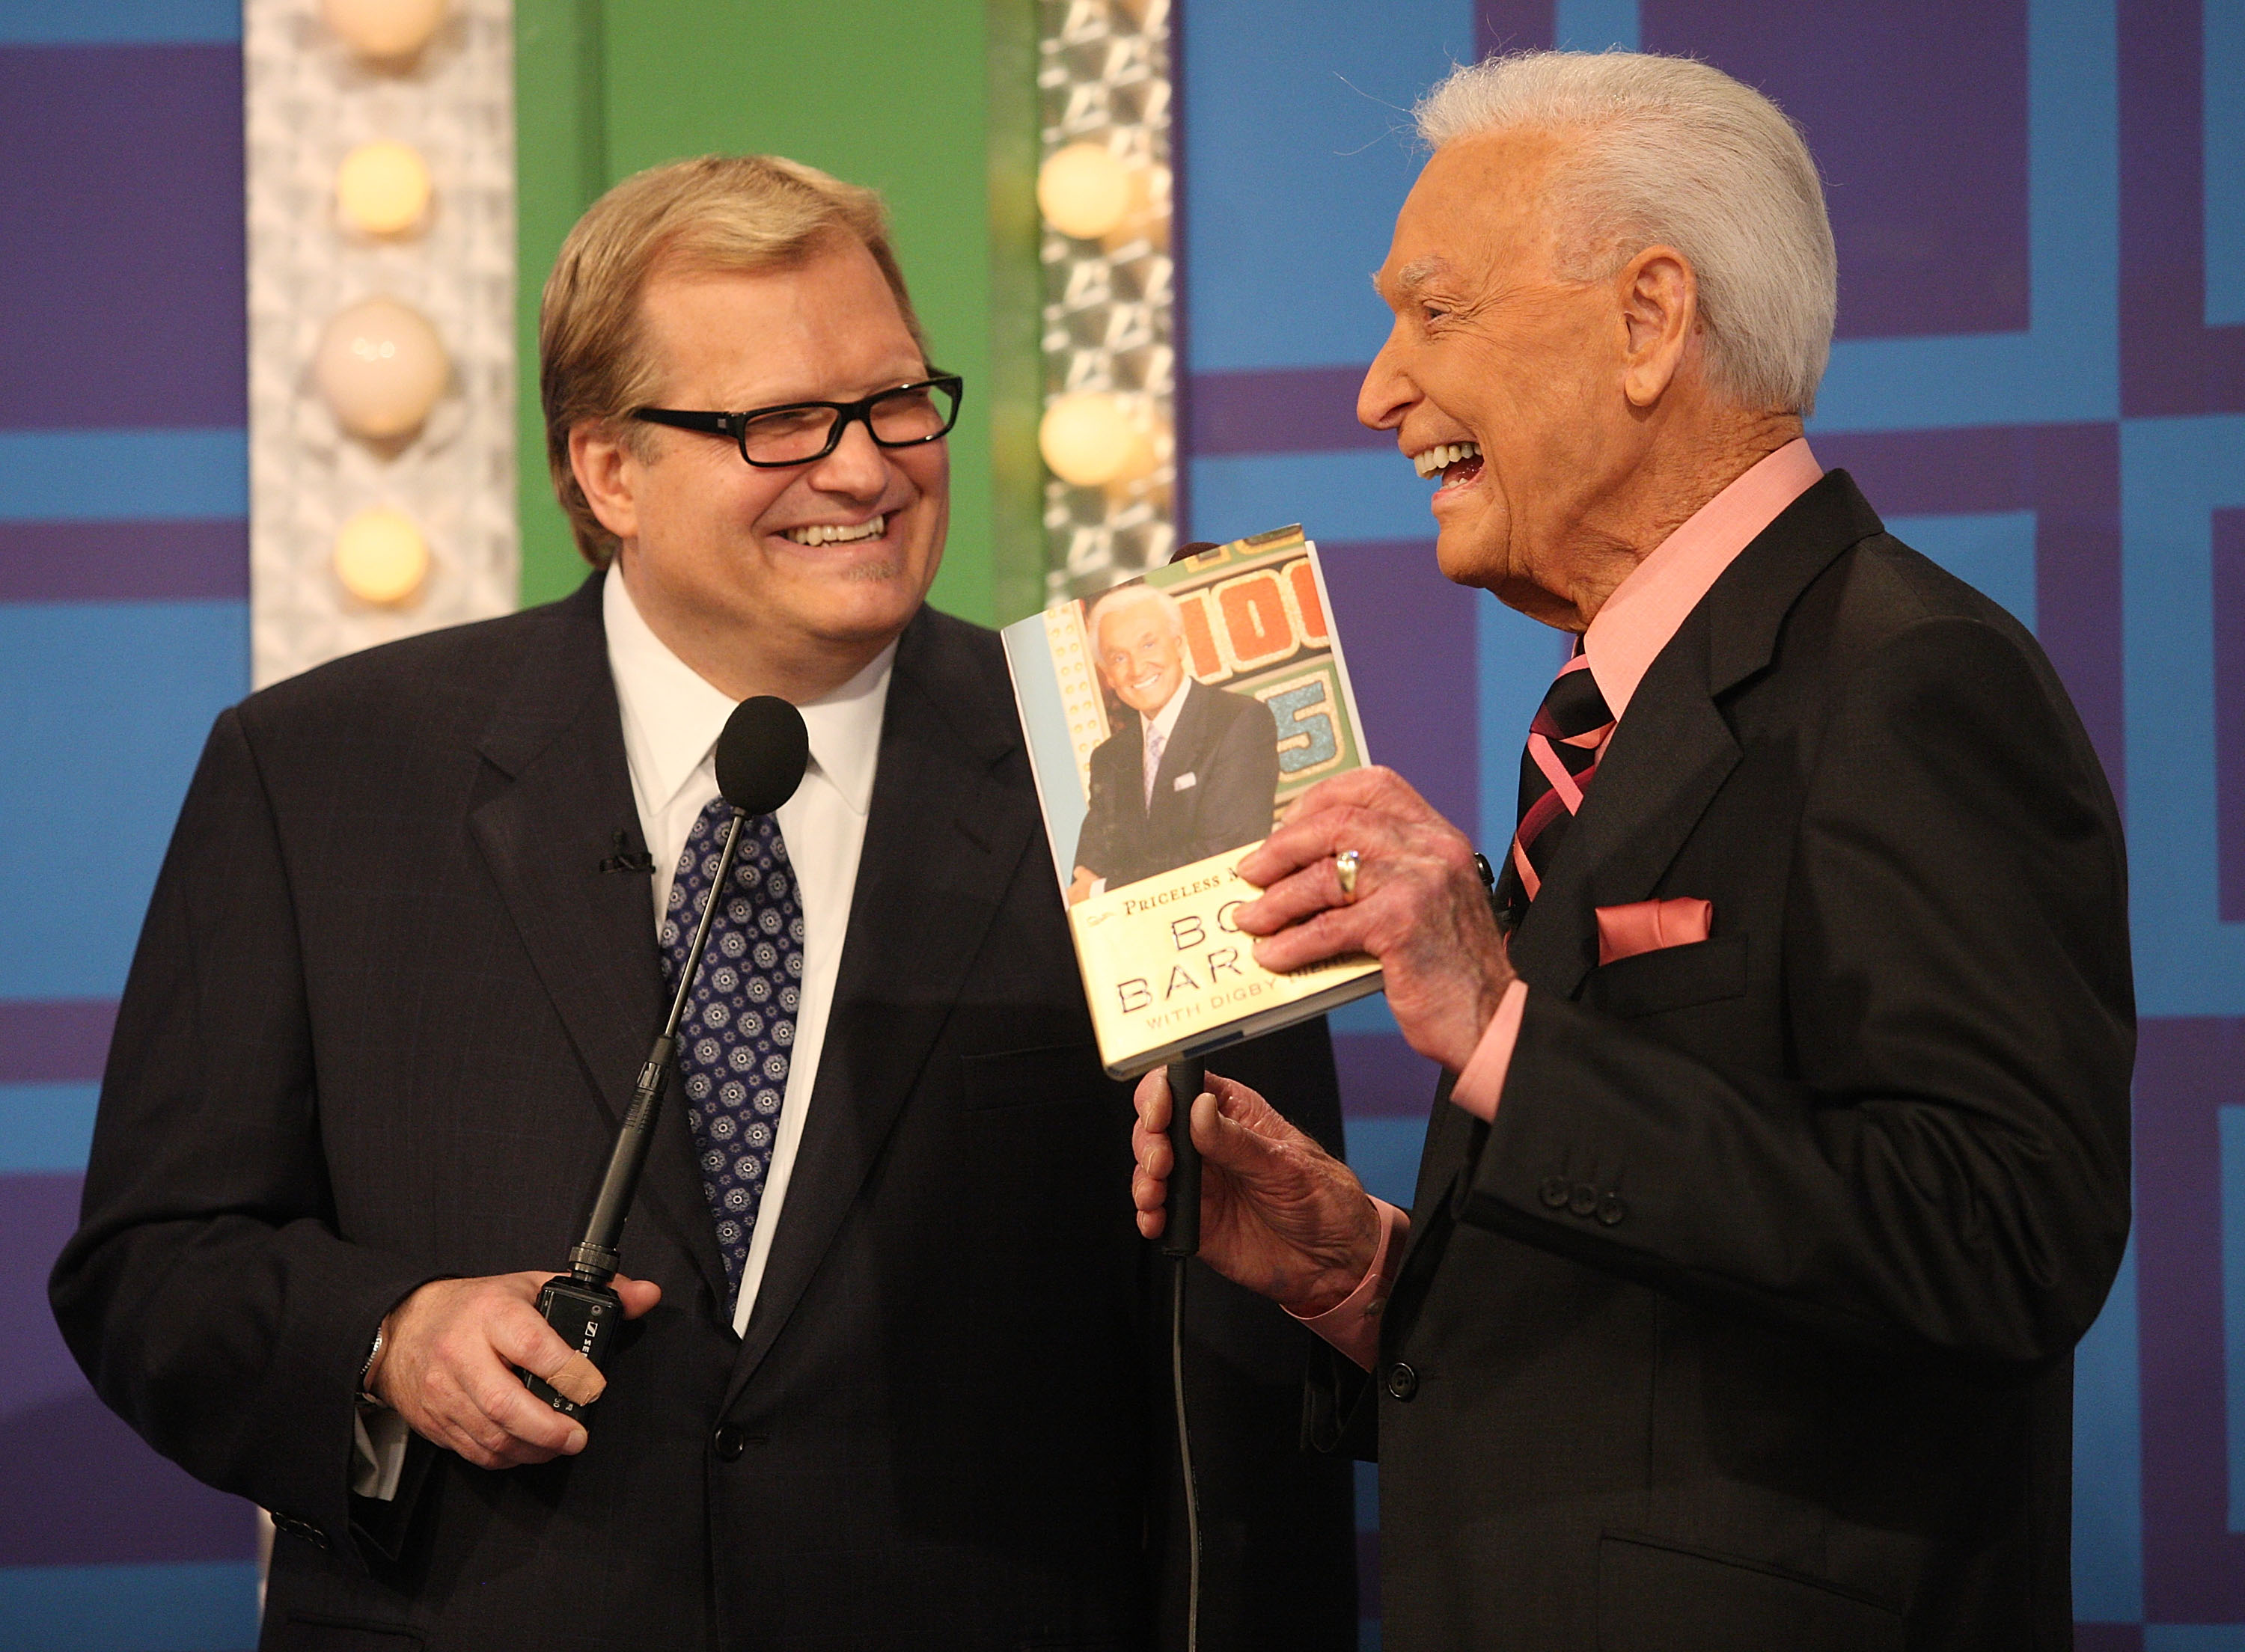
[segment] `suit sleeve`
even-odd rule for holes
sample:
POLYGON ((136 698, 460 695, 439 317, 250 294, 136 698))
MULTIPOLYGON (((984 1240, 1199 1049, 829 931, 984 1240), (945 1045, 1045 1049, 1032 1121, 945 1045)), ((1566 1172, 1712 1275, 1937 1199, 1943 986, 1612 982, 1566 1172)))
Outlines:
POLYGON ((158 880, 120 1007, 97 1119, 78 1230, 64 1249, 51 1278, 51 1301, 65 1339, 100 1397, 154 1446, 201 1479, 341 1540, 351 1520, 349 1481, 356 1383, 377 1323, 422 1277, 337 1236, 320 1137, 310 1025, 280 840, 238 713, 222 714, 206 747, 158 880))
POLYGON ((1787 883, 1782 936, 1747 935, 1748 945, 1779 944, 1791 1079, 1723 1071, 1630 1024, 1543 992, 1531 992, 1498 1112, 1472 1175, 1464 1218, 1652 1285, 1858 1344, 1996 1362, 2032 1362, 2068 1350, 2093 1321, 2119 1264, 2128 1226, 2128 1092, 2134 1039, 2123 858, 2110 793, 2053 678, 2011 637, 1972 620, 1933 618, 1892 636, 1853 668, 1834 702, 1808 790, 1787 883))
POLYGON ((1080 829, 1074 865, 1087 868, 1100 877, 1111 877, 1117 863, 1115 840, 1119 809, 1115 763, 1110 761, 1112 739, 1095 749, 1089 762, 1087 812, 1080 829))
POLYGON ((1203 768, 1198 782, 1208 790, 1201 803, 1197 858, 1258 842, 1271 833, 1278 772, 1276 726, 1267 708, 1251 697, 1214 691, 1239 704, 1203 768))

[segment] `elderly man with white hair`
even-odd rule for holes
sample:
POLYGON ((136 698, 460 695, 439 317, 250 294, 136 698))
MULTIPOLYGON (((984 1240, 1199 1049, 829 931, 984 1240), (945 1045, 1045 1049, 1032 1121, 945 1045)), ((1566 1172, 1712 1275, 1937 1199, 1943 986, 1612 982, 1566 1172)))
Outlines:
MULTIPOLYGON (((1845 471, 1823 472, 1803 437, 1835 316, 1835 257, 1815 168, 1798 133, 1763 97, 1702 64, 1649 56, 1538 53, 1459 69, 1417 111, 1432 156, 1402 208, 1376 286, 1395 315, 1358 408, 1431 476, 1442 572, 1579 639, 1526 735, 1517 828, 1489 893, 1469 843, 1392 772, 1365 769, 1313 789, 1240 870, 1265 892, 1237 916, 1274 970, 1359 950, 1378 957, 1403 1036, 1444 1068, 1410 1213, 1386 1206, 1245 1087, 1212 1076, 1190 1121, 1205 1161, 1204 1256, 1312 1323, 1333 1351, 1310 1387, 1314 1443, 1379 1457, 1387 1647, 1650 1649, 2069 1647, 2070 1351, 2099 1310, 2126 1239, 2133 1012, 2120 827, 2100 765, 2043 652, 2012 617, 1892 538, 1845 471)), ((1166 1088, 1142 1086, 1134 1193, 1143 1231, 1157 1233, 1170 1158, 1166 1088)))
POLYGON ((1136 581, 1109 591, 1092 606, 1088 626, 1094 660, 1103 682, 1127 714, 1089 755, 1087 814, 1080 831, 1069 902, 1261 840, 1271 830, 1279 772, 1277 728, 1271 712, 1255 697, 1206 686, 1192 677, 1184 616, 1179 602, 1167 592, 1136 581))

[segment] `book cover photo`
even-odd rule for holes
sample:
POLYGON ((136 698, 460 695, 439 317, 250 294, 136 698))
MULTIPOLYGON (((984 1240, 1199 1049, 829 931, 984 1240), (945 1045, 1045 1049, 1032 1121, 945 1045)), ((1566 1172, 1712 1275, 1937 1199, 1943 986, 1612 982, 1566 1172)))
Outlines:
POLYGON ((1231 915, 1258 892, 1233 870, 1301 791, 1368 760, 1314 545, 1294 525, 1237 541, 1126 580, 1094 598, 1061 603, 1001 633, 1103 1066, 1122 1079, 1307 1018, 1380 989, 1379 966, 1367 956, 1346 957, 1283 975, 1262 969, 1231 915))

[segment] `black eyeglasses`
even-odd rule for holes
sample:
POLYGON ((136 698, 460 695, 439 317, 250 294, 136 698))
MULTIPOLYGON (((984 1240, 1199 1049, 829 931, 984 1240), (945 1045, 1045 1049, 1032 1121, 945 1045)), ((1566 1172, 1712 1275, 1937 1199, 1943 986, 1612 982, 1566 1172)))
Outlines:
POLYGON ((748 464, 759 468, 780 468, 819 461, 833 452, 850 423, 862 419, 872 440, 882 448, 896 448, 926 443, 944 438, 956 424, 964 384, 959 376, 938 375, 924 381, 897 387, 853 403, 810 402, 780 405, 737 413, 641 408, 630 414, 634 420, 729 437, 748 464))

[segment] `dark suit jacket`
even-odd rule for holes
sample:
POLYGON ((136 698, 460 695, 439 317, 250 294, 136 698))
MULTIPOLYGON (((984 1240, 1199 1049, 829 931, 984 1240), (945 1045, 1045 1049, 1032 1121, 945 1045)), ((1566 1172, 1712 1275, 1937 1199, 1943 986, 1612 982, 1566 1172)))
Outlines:
POLYGON ((2057 678, 2031 636, 1997 607, 1889 537, 1844 472, 1798 499, 1725 573, 1645 677, 1510 951, 1532 991, 1494 1126, 1438 1099, 1417 1188, 1413 1231, 1372 1382, 1331 1363, 1311 1399, 1320 1440, 1370 1446, 1376 1394, 1386 1645, 1394 1649, 2061 1649, 2069 1646, 2070 1351, 2101 1307, 2128 1229, 2128 1088, 2134 1038, 2120 829, 2104 776, 2057 678), (1711 939, 1598 966, 1596 907, 1682 896, 1713 901, 1711 939))
MULTIPOLYGON (((56 1267, 51 1295, 65 1336, 100 1393, 161 1452, 279 1515, 265 1633, 268 1648, 1136 1647, 1145 1643, 1174 1536, 1162 1276, 1129 1224, 1127 1097, 1102 1077, 994 636, 926 611, 900 641, 834 1012, 792 1186, 745 1341, 727 1323, 722 1269, 675 1085, 623 1244, 625 1270, 661 1284, 661 1305, 623 1332, 581 1457, 497 1473, 421 1446, 397 1505, 370 1505, 347 1492, 354 1384, 377 1320, 422 1281, 558 1265, 573 1236, 663 1003, 647 877, 599 869, 618 829, 639 836, 593 582, 562 604, 359 654, 259 694, 220 718, 184 808, 121 1006, 78 1233, 56 1267)), ((1301 1334, 1214 1284, 1196 1290, 1193 1386, 1211 1511, 1210 1581, 1236 1646, 1243 1613, 1307 1644, 1353 1645, 1348 1466, 1296 1455, 1301 1334)), ((1310 1071, 1312 1127, 1338 1131, 1329 1049, 1314 1027, 1262 1054, 1310 1071)))
POLYGON ((1278 770, 1276 725, 1267 708, 1251 696, 1216 689, 1188 677, 1184 700, 1157 768, 1150 803, 1146 796, 1143 769, 1143 719, 1134 710, 1091 755, 1087 816, 1081 829, 1075 862, 1116 886, 1260 841, 1272 831, 1278 770))

